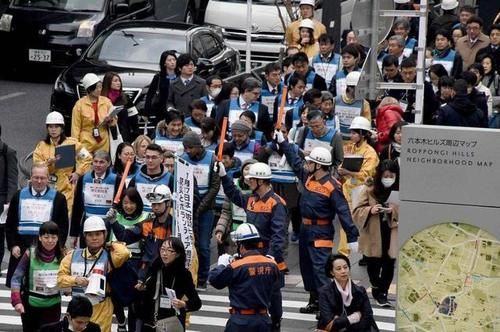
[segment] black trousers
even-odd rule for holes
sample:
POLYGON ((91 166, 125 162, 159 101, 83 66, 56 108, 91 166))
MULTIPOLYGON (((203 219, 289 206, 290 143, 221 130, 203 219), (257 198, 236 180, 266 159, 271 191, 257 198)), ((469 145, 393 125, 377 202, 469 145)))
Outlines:
POLYGON ((388 291, 393 279, 394 273, 395 259, 389 257, 389 256, 385 256, 380 258, 374 257, 367 257, 367 270, 369 277, 370 282, 372 286, 379 289, 381 293, 387 294, 388 291))

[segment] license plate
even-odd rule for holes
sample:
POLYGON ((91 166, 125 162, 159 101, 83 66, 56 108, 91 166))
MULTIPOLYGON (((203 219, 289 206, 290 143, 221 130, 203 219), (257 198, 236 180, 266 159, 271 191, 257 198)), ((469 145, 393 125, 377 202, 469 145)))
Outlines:
POLYGON ((38 62, 51 62, 51 51, 49 50, 33 49, 29 49, 29 61, 38 62))

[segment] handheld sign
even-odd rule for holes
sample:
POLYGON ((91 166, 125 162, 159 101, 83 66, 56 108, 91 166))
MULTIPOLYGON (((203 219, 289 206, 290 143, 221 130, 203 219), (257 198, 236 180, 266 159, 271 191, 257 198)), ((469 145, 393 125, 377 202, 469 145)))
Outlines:
POLYGON ((280 129, 282 125, 283 121, 285 105, 287 98, 288 87, 284 86, 281 98, 281 103, 280 103, 278 116, 275 125, 275 129, 280 129))
POLYGON ((129 159, 126 163, 122 176, 118 189, 113 202, 115 203, 113 204, 119 204, 121 197, 122 192, 124 187, 125 187, 126 180, 131 167, 132 162, 133 161, 129 159))
POLYGON ((219 145, 217 155, 217 159, 218 161, 222 161, 223 146, 226 132, 227 130, 228 117, 224 117, 223 120, 220 136, 219 145))

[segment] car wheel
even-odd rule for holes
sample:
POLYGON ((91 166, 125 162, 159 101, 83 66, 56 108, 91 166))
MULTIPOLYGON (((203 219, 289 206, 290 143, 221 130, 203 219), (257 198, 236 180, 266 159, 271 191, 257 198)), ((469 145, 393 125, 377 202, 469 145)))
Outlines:
POLYGON ((191 6, 189 6, 186 11, 185 15, 184 22, 190 24, 194 24, 195 21, 194 12, 191 6))

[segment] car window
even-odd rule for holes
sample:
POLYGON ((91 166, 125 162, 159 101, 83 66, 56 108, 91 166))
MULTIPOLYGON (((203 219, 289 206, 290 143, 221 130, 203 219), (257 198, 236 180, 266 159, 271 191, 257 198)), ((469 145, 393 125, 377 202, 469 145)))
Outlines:
POLYGON ((99 12, 103 10, 104 6, 105 0, 53 0, 49 1, 45 0, 15 0, 13 5, 25 7, 43 8, 47 8, 63 10, 72 11, 94 11, 99 12))
POLYGON ((206 58, 210 58, 215 56, 221 52, 222 52, 222 46, 215 37, 209 34, 201 34, 201 39, 204 50, 202 54, 202 56, 206 58))
POLYGON ((203 57, 204 48, 199 34, 198 34, 194 36, 193 35, 192 44, 192 56, 196 59, 200 57, 203 57))
POLYGON ((169 33, 169 29, 157 29, 131 28, 130 29, 116 30, 100 36, 88 51, 87 58, 99 61, 121 63, 138 63, 158 65, 158 61, 162 52, 166 50, 175 50, 179 53, 186 53, 186 47, 185 36, 181 34, 177 34, 169 33))

